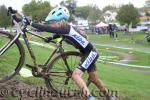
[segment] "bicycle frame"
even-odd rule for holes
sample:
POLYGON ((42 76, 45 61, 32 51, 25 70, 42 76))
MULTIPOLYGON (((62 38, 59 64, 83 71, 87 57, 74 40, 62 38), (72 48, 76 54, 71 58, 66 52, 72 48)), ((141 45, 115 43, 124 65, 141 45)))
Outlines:
POLYGON ((10 45, 14 45, 12 44, 20 37, 22 30, 21 32, 21 28, 18 28, 20 27, 18 22, 17 24, 17 22, 13 20, 13 23, 14 21, 16 28, 17 26, 17 33, 15 37, 14 36, 13 40, 10 41, 6 44, 0 49, 0 55, 1 55, 7 50, 12 46, 10 45))
MULTIPOLYGON (((26 34, 28 31, 28 33, 40 38, 44 40, 45 40, 47 39, 39 35, 27 30, 26 27, 26 26, 22 29, 21 30, 21 25, 18 24, 20 23, 17 23, 14 19, 13 21, 14 23, 16 28, 17 28, 15 37, 10 41, 1 48, 3 49, 0 49, 0 55, 1 55, 10 48, 17 39, 19 39, 20 35, 22 35, 28 50, 31 57, 32 61, 34 65, 32 66, 28 66, 34 68, 38 68, 37 61, 36 63, 36 58, 30 44, 26 34)), ((56 42, 51 41, 53 42, 50 43, 54 43, 56 45, 56 49, 53 51, 51 55, 44 64, 45 67, 52 58, 58 50, 60 50, 59 53, 63 53, 64 50, 62 46, 62 41, 60 41, 57 45, 56 42)))

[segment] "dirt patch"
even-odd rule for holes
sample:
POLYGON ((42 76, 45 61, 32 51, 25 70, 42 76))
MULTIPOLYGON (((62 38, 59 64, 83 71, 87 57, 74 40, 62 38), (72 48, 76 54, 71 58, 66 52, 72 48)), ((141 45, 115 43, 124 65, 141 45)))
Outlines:
POLYGON ((134 60, 134 56, 132 54, 128 53, 127 53, 116 51, 107 50, 107 52, 114 53, 114 54, 118 54, 123 58, 120 60, 116 62, 120 63, 128 63, 130 61, 134 60))
MULTIPOLYGON (((73 96, 73 91, 71 95, 71 92, 69 96, 67 95, 63 95, 65 94, 60 95, 56 94, 53 92, 53 94, 48 90, 46 89, 48 88, 42 87, 37 87, 23 83, 23 82, 16 80, 12 80, 8 81, 4 83, 0 83, 0 100, 86 100, 85 97, 80 97, 82 96, 76 97, 78 96, 73 96)), ((98 100, 105 100, 104 97, 98 98, 96 99, 98 100)))
POLYGON ((150 70, 148 69, 136 68, 131 68, 132 71, 139 72, 145 74, 150 74, 150 70))

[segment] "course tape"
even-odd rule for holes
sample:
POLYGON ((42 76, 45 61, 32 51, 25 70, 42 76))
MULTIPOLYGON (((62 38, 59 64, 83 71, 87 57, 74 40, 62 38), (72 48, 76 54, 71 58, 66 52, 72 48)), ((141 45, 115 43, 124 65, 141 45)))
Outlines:
MULTIPOLYGON (((103 63, 113 64, 125 66, 139 68, 150 68, 150 66, 146 66, 136 65, 127 64, 115 62, 108 62, 101 60, 98 59, 99 62, 105 62, 103 63)), ((30 41, 31 44, 32 42, 32 44, 44 47, 52 49, 56 48, 55 47, 42 43, 37 42, 33 41, 30 41)), ((113 46, 114 48, 118 48, 131 50, 133 48, 126 48, 113 46)), ((108 45, 99 45, 102 46, 110 46, 108 45)), ((21 38, 18 39, 23 41, 23 39, 21 38)), ((100 44, 95 44, 94 42, 94 45, 98 45, 100 44)), ((112 47, 112 46, 111 45, 111 47, 112 47)))

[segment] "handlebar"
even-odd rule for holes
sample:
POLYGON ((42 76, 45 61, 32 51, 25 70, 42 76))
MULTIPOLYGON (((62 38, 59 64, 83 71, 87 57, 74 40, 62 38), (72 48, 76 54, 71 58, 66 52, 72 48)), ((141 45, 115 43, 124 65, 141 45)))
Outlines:
POLYGON ((8 16, 10 14, 16 14, 17 12, 18 11, 11 8, 13 7, 8 7, 8 13, 7 11, 8 16))
MULTIPOLYGON (((13 19, 14 20, 18 23, 22 21, 23 20, 23 16, 21 14, 19 14, 17 10, 12 9, 12 7, 8 7, 7 15, 9 15, 7 16, 11 15, 13 19), (15 14, 17 14, 21 15, 21 18, 17 17, 17 15, 15 14)), ((55 42, 53 38, 50 42, 56 44, 59 42, 55 42)), ((43 38, 41 39, 46 40, 46 38, 36 35, 38 37, 43 38)), ((27 25, 25 25, 24 28, 27 33, 27 28, 26 30, 27 25)), ((62 44, 63 39, 58 43, 62 44)), ((32 32, 31 31, 31 33, 32 33, 32 32)))
MULTIPOLYGON (((16 10, 12 9, 12 7, 8 7, 7 15, 9 15, 7 16, 11 15, 13 19, 17 22, 21 22, 22 20, 23 19, 18 17, 15 15, 19 12, 16 10)), ((21 17, 22 17, 22 16, 21 15, 21 17)))

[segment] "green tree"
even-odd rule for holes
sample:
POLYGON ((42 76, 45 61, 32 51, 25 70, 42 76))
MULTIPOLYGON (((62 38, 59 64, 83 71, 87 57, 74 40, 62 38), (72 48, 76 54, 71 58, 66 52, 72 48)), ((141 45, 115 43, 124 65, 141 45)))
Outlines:
POLYGON ((131 25, 136 25, 139 21, 139 14, 137 9, 131 4, 126 4, 128 5, 123 5, 118 12, 118 14, 116 18, 121 24, 123 24, 127 23, 128 25, 133 24, 131 25))
POLYGON ((100 21, 101 20, 103 20, 102 13, 102 11, 95 5, 93 6, 92 6, 89 12, 88 19, 89 23, 94 25, 100 21))
POLYGON ((146 0, 145 3, 144 7, 143 8, 146 16, 150 16, 150 0, 146 0))
POLYGON ((150 8, 150 0, 146 0, 145 3, 145 7, 150 8))
POLYGON ((75 0, 66 0, 61 2, 60 1, 60 5, 61 5, 65 6, 71 10, 73 10, 77 7, 76 6, 77 1, 75 0))
POLYGON ((88 6, 77 7, 76 10, 75 15, 78 17, 83 17, 81 18, 87 19, 89 14, 90 10, 92 7, 88 5, 88 6))
POLYGON ((109 6, 105 6, 102 11, 105 12, 109 10, 112 11, 117 11, 117 7, 116 6, 108 5, 109 6))
POLYGON ((7 16, 7 8, 3 5, 1 6, 0 7, 0 27, 6 27, 10 25, 11 24, 11 20, 10 16, 7 16))
POLYGON ((70 13, 70 20, 74 20, 74 16, 77 2, 75 1, 77 0, 67 0, 60 2, 60 5, 62 5, 68 8, 70 13))
POLYGON ((44 20, 50 11, 52 7, 51 7, 49 2, 45 1, 44 2, 40 1, 37 1, 37 2, 34 0, 32 0, 29 4, 25 4, 22 9, 24 14, 30 16, 32 16, 33 19, 39 21, 44 20))
POLYGON ((147 11, 145 11, 145 15, 148 16, 150 16, 150 13, 147 11))

